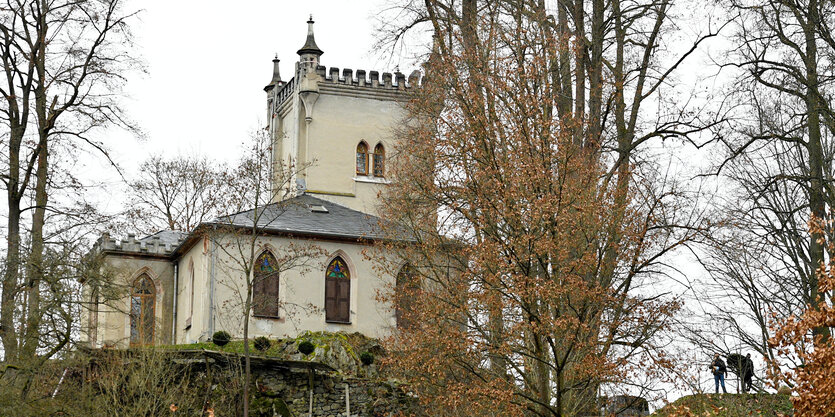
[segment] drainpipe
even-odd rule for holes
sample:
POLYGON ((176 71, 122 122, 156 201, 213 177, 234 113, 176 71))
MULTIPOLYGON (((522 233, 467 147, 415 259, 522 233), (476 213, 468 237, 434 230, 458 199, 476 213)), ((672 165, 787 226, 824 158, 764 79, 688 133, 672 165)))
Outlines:
POLYGON ((173 302, 172 328, 171 337, 171 345, 177 344, 176 339, 177 320, 178 298, 178 291, 179 287, 178 282, 178 262, 175 260, 173 263, 174 279, 173 302))

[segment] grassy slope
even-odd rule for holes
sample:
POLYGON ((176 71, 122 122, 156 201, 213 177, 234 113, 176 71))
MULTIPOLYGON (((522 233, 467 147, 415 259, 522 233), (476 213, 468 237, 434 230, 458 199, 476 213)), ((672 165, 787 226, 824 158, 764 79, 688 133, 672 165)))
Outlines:
MULTIPOLYGON (((339 343, 355 356, 374 340, 356 333, 347 334, 339 332, 335 333, 323 332, 308 332, 301 333, 297 338, 277 339, 270 339, 272 343, 269 349, 265 351, 258 351, 254 346, 254 339, 249 339, 250 351, 253 356, 287 357, 288 351, 284 349, 289 345, 305 340, 312 342, 317 347, 325 347, 330 344, 339 343)), ((221 347, 211 342, 204 342, 189 344, 157 346, 161 349, 172 350, 191 350, 202 349, 242 354, 244 353, 244 345, 242 340, 234 340, 221 347)), ((289 349, 289 353, 297 353, 296 347, 289 349)))
POLYGON ((774 417, 791 415, 792 407, 789 395, 765 394, 702 394, 700 395, 692 395, 683 397, 655 412, 652 416, 659 417, 688 416, 703 416, 707 417, 718 416, 734 417, 739 416, 751 416, 774 417))

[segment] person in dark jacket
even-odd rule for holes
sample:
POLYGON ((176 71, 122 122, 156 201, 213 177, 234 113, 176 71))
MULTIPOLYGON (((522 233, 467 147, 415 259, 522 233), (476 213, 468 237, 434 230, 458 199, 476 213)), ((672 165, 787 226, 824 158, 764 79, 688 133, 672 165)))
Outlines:
POLYGON ((718 353, 714 355, 714 359, 710 366, 712 372, 714 376, 715 385, 717 395, 719 392, 720 383, 724 393, 728 393, 727 392, 724 381, 727 373, 727 368, 723 360, 721 359, 718 353))
POLYGON ((742 388, 743 392, 748 393, 752 388, 752 382, 754 369, 753 364, 750 353, 749 353, 743 361, 741 368, 741 375, 743 379, 742 388))

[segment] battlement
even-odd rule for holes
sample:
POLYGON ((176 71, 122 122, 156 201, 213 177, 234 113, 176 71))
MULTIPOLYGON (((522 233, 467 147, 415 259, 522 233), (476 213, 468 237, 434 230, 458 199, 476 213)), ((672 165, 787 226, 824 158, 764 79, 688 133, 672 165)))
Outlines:
MULTIPOLYGON (((394 73, 362 70, 354 70, 347 68, 342 69, 334 67, 317 66, 316 73, 325 80, 318 85, 327 89, 334 87, 347 86, 355 87, 354 91, 361 94, 365 92, 398 100, 398 94, 407 93, 421 86, 422 77, 420 71, 415 70, 408 76, 398 71, 394 73)), ((280 86, 280 90, 276 91, 276 106, 283 103, 296 91, 297 79, 294 78, 280 86)))
POLYGON ((331 83, 392 90, 407 90, 419 87, 421 76, 420 72, 416 70, 411 73, 408 77, 408 82, 406 75, 398 71, 393 74, 388 72, 383 72, 381 80, 379 71, 373 71, 357 70, 355 74, 352 69, 346 68, 342 69, 340 74, 340 69, 336 67, 331 67, 326 72, 326 67, 319 65, 316 69, 317 74, 324 78, 331 83))
POLYGON ((170 256, 187 235, 174 232, 170 232, 166 235, 161 235, 165 232, 161 232, 138 240, 133 233, 128 234, 126 239, 117 240, 110 237, 109 233, 104 233, 98 240, 95 245, 95 250, 102 252, 117 252, 133 254, 139 254, 163 256, 170 256))

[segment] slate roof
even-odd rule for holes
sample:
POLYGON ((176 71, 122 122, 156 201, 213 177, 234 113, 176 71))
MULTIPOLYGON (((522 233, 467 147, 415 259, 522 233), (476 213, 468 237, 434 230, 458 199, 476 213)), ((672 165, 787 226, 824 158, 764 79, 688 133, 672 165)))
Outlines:
MULTIPOLYGON (((383 232, 383 220, 377 217, 308 195, 304 194, 299 196, 276 203, 264 206, 258 218, 258 226, 262 231, 292 234, 296 234, 348 239, 389 239, 393 238, 390 228, 387 234, 383 232), (328 212, 316 211, 316 206, 323 206, 328 212)), ((250 210, 218 218, 210 223, 224 226, 231 225, 242 227, 252 227, 254 214, 254 210, 250 210)))
POLYGON ((170 230, 163 230, 158 232, 140 239, 138 240, 143 246, 148 243, 152 241, 155 237, 159 237, 159 242, 166 246, 170 246, 175 247, 189 235, 189 232, 170 230))

